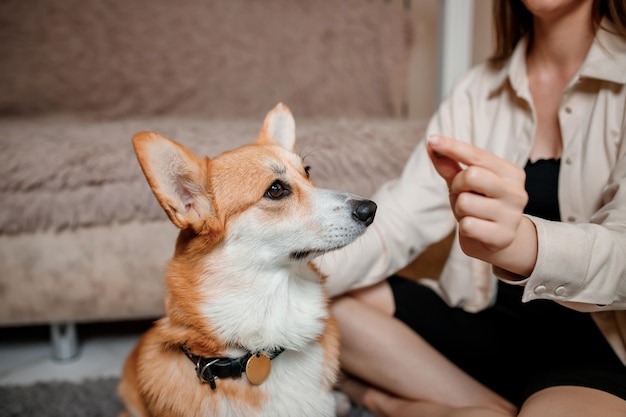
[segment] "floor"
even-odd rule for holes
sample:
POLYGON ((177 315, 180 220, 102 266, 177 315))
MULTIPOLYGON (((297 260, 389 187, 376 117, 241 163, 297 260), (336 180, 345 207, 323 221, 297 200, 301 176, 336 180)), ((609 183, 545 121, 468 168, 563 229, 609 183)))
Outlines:
MULTIPOLYGON (((77 325, 78 343, 78 354, 72 359, 61 361, 53 359, 50 337, 50 326, 11 328, 0 328, 0 386, 30 385, 39 382, 63 381, 74 382, 102 377, 119 377, 125 359, 141 335, 152 325, 152 321, 140 321, 142 322, 77 325)), ((372 415, 360 409, 353 409, 349 415, 365 417, 372 415)), ((349 406, 348 402, 346 410, 342 415, 346 415, 349 406)))
POLYGON ((149 327, 152 322, 133 322, 129 323, 114 323, 77 325, 78 343, 78 353, 74 358, 62 361, 53 359, 49 326, 36 326, 13 328, 0 328, 0 385, 28 385, 36 382, 59 381, 78 382, 87 378, 110 377, 119 376, 125 359, 143 331, 149 327))

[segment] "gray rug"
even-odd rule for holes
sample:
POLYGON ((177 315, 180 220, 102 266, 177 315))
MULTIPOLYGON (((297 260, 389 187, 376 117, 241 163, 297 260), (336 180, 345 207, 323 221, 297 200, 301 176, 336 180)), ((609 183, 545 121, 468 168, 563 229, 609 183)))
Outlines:
MULTIPOLYGON (((78 384, 65 382, 39 383, 28 386, 0 386, 0 417, 112 417, 116 417, 122 409, 121 404, 116 395, 117 378, 107 378, 85 381, 78 384)), ((372 417, 369 413, 353 407, 348 417, 372 417)))

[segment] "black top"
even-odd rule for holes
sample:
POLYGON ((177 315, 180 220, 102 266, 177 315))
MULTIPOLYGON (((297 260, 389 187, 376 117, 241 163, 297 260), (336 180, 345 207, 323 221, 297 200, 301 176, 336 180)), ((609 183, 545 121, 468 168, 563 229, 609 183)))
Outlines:
POLYGON ((525 187, 529 197, 528 203, 524 211, 527 214, 532 215, 549 220, 560 221, 560 217, 558 197, 558 184, 560 163, 560 159, 542 159, 534 162, 528 161, 525 167, 526 177, 525 187))

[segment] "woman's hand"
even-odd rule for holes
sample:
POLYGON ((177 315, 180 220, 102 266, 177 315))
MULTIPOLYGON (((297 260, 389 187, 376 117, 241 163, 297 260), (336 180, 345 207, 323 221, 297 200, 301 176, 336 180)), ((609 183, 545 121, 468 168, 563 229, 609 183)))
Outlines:
POLYGON ((537 238, 534 224, 522 214, 528 200, 528 196, 525 190, 525 174, 524 170, 499 157, 472 145, 441 136, 431 136, 428 140, 428 152, 437 171, 446 182, 449 190, 451 207, 458 222, 459 241, 462 249, 466 254, 522 276, 528 276, 534 268, 537 255, 537 238))

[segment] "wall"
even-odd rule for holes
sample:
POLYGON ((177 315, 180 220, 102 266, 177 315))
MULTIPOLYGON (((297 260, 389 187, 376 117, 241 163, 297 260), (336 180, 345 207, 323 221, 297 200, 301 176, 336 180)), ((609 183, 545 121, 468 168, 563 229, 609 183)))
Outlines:
MULTIPOLYGON (((467 16, 471 19, 472 35, 472 46, 470 67, 485 60, 490 54, 493 47, 491 9, 493 0, 393 0, 403 3, 404 7, 410 7, 413 24, 414 45, 411 57, 409 79, 409 99, 407 104, 406 115, 413 119, 425 119, 431 117, 438 105, 438 84, 440 77, 439 65, 440 61, 439 48, 441 40, 441 31, 440 24, 443 1, 458 2, 472 2, 473 16, 467 16)), ((457 42, 459 47, 465 48, 466 42, 457 42)))

